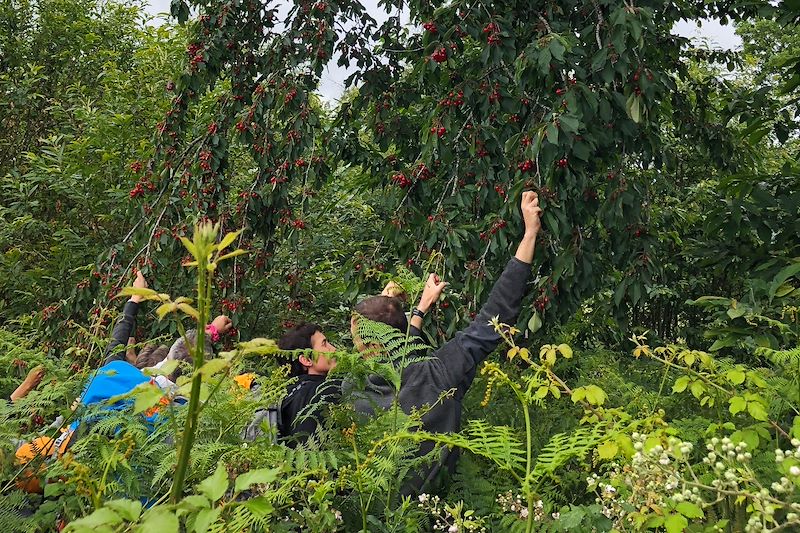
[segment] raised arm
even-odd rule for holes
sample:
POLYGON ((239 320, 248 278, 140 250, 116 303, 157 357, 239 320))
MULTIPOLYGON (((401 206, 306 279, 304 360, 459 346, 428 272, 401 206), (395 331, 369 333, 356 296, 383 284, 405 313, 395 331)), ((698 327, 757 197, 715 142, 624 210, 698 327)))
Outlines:
MULTIPOLYGON (((105 364, 118 360, 126 361, 126 351, 118 348, 121 346, 126 346, 128 341, 135 328, 136 320, 136 316, 140 304, 143 300, 142 296, 132 295, 124 307, 122 317, 115 326, 112 333, 112 340, 106 349, 105 354, 105 364)), ((133 283, 133 287, 140 288, 148 288, 147 283, 143 275, 137 271, 136 278, 133 283)))
POLYGON ((467 376, 474 376, 474 368, 488 356, 499 345, 501 338, 489 323, 492 318, 499 317, 500 322, 512 325, 516 323, 520 310, 530 272, 530 265, 533 259, 537 235, 541 227, 539 202, 535 192, 525 192, 522 196, 521 208, 525 224, 525 233, 518 247, 514 258, 510 260, 505 269, 494 285, 487 300, 476 317, 467 328, 460 332, 450 341, 437 351, 436 355, 441 361, 442 370, 451 386, 462 383, 467 376))

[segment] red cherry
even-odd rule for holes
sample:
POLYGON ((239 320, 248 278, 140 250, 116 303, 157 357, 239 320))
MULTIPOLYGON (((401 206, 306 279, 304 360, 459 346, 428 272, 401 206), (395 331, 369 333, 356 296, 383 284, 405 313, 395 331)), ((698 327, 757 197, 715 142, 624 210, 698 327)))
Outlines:
POLYGON ((438 63, 441 63, 446 61, 448 57, 446 47, 440 47, 431 55, 431 59, 438 63))

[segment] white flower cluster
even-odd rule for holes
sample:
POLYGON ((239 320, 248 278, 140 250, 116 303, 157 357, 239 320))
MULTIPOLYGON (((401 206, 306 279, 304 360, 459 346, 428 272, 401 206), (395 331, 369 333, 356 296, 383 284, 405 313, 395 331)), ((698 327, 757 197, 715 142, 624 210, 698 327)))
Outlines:
POLYGON ((738 491, 742 482, 748 481, 751 477, 745 466, 752 458, 752 454, 747 450, 746 442, 734 443, 727 437, 721 439, 714 437, 706 446, 708 453, 703 459, 703 463, 711 467, 717 477, 711 483, 714 489, 738 491))
POLYGON ((635 433, 631 435, 635 452, 629 465, 609 464, 603 478, 594 473, 585 479, 589 489, 597 493, 596 502, 602 506, 602 514, 614 521, 617 529, 626 529, 636 519, 642 519, 639 509, 663 509, 680 502, 691 502, 702 509, 713 507, 717 502, 734 497, 740 497, 747 501, 748 521, 744 529, 745 533, 762 533, 773 530, 800 531, 800 503, 797 503, 797 487, 800 482, 800 439, 792 439, 790 450, 775 449, 775 459, 778 469, 785 474, 767 488, 762 486, 751 466, 753 455, 745 442, 735 442, 728 438, 712 438, 708 443, 700 465, 693 461, 693 444, 674 437, 653 439, 648 446, 649 435, 635 433))
MULTIPOLYGON (((780 463, 787 459, 800 459, 800 440, 795 438, 791 440, 792 449, 783 450, 779 449, 775 449, 775 462, 780 463)), ((792 466, 790 469, 790 473, 795 476, 800 476, 800 467, 792 466), (797 469, 794 471, 791 469, 797 469)))
MULTIPOLYGON (((513 492, 509 491, 504 494, 498 495, 496 499, 503 511, 516 513, 521 520, 527 520, 530 512, 527 506, 523 504, 523 500, 522 496, 518 494, 514 497, 513 492)), ((543 504, 542 500, 537 500, 533 507, 533 520, 539 522, 544 517, 543 504)))
POLYGON ((486 532, 482 519, 475 516, 473 512, 469 511, 462 517, 462 503, 451 506, 441 500, 439 496, 430 496, 426 493, 418 494, 418 507, 427 509, 435 518, 435 522, 431 528, 435 531, 445 531, 449 533, 472 532, 486 532))

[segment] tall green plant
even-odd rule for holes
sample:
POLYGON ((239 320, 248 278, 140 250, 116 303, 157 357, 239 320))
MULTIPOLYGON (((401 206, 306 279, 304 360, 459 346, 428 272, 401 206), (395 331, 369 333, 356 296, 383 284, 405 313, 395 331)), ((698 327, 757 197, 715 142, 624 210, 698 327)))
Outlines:
POLYGON ((196 225, 192 241, 185 237, 181 237, 182 242, 195 260, 184 265, 197 268, 197 308, 192 307, 192 301, 186 298, 178 298, 173 302, 167 294, 159 294, 151 289, 142 289, 128 288, 122 291, 123 295, 140 295, 146 299, 159 301, 163 303, 156 311, 161 318, 169 313, 180 312, 191 317, 195 321, 197 329, 196 342, 190 342, 179 319, 178 324, 185 343, 189 346, 193 361, 193 370, 190 380, 191 385, 185 425, 178 446, 178 454, 175 474, 171 492, 171 500, 176 503, 183 493, 185 480, 195 437, 200 410, 201 388, 204 376, 209 371, 203 372, 206 352, 206 340, 204 332, 209 322, 214 273, 221 262, 243 254, 243 249, 227 253, 222 252, 237 239, 238 232, 229 233, 218 243, 219 225, 208 222, 196 225))

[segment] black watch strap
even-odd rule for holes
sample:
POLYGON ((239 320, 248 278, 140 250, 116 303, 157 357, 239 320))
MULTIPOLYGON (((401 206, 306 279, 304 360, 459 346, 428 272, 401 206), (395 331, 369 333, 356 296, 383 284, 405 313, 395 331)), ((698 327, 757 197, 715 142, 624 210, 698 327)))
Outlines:
POLYGON ((426 314, 416 307, 411 311, 412 316, 416 316, 424 319, 425 315, 426 314))

